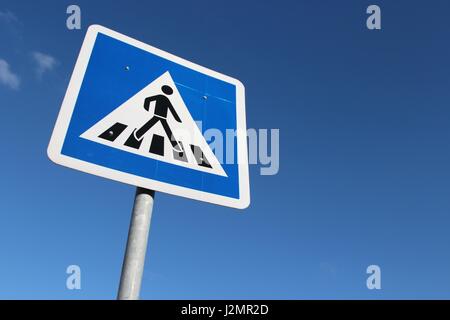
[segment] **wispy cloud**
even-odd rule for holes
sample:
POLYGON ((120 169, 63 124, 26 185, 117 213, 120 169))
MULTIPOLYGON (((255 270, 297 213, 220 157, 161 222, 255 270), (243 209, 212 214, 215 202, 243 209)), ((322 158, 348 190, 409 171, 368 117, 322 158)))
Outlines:
POLYGON ((32 56, 36 64, 36 72, 38 76, 38 77, 42 77, 45 72, 50 71, 57 65, 57 61, 53 56, 36 51, 32 53, 32 56))
POLYGON ((19 20, 12 12, 8 11, 0 11, 0 21, 4 23, 10 24, 14 24, 19 23, 19 20))
POLYGON ((17 17, 15 14, 9 11, 0 11, 0 34, 2 37, 6 37, 8 40, 17 41, 21 39, 22 37, 21 33, 22 23, 17 17))
POLYGON ((12 89, 17 90, 19 89, 20 83, 20 79, 17 75, 12 72, 10 68, 8 63, 4 60, 0 58, 0 84, 2 84, 12 89))

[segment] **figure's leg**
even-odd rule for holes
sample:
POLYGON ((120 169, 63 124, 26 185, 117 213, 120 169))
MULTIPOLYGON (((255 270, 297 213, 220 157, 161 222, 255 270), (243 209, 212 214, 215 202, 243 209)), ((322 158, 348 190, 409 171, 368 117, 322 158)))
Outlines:
POLYGON ((146 122, 143 126, 134 132, 135 138, 138 140, 140 140, 147 131, 151 129, 151 127, 157 123, 159 121, 163 119, 153 116, 150 120, 146 122))
POLYGON ((161 119, 161 123, 167 136, 168 136, 172 146, 174 150, 178 152, 182 152, 183 150, 183 149, 173 135, 172 131, 169 126, 166 120, 167 119, 161 119))

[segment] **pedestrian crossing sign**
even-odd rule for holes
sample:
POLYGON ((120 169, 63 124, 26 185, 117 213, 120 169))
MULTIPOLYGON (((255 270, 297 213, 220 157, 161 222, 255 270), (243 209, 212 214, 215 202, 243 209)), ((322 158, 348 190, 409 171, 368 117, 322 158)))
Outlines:
POLYGON ((203 67, 101 26, 93 25, 88 30, 70 81, 48 148, 49 158, 56 163, 75 169, 114 180, 154 190, 236 208, 245 208, 250 204, 244 88, 240 81, 203 67))

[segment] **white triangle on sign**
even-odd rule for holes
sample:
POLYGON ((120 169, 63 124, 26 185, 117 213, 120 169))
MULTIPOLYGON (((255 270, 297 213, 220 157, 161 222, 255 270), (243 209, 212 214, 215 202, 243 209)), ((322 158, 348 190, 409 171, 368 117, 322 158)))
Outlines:
POLYGON ((227 176, 220 163, 210 148, 186 106, 169 72, 167 71, 79 136, 85 139, 125 151, 180 166, 222 176, 227 176), (173 92, 168 94, 162 91, 163 86, 169 86, 173 92), (169 109, 168 104, 172 104, 174 112, 169 109), (148 97, 147 103, 148 111, 144 106, 148 97), (173 139, 167 135, 172 132, 173 139))

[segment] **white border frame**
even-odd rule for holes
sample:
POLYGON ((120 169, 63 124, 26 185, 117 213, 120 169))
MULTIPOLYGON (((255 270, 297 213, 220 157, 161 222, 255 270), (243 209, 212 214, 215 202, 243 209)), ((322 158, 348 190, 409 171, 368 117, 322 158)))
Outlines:
POLYGON ((88 29, 83 43, 62 104, 51 138, 47 151, 48 157, 55 163, 84 172, 132 185, 193 199, 240 209, 244 209, 250 205, 249 177, 246 128, 245 101, 245 89, 243 84, 238 80, 201 66, 161 50, 129 37, 99 25, 91 25, 88 29), (101 33, 189 68, 235 85, 237 89, 236 101, 237 137, 237 152, 239 179, 239 195, 238 199, 201 191, 154 180, 123 172, 67 156, 61 153, 66 134, 93 48, 98 33, 101 33))

